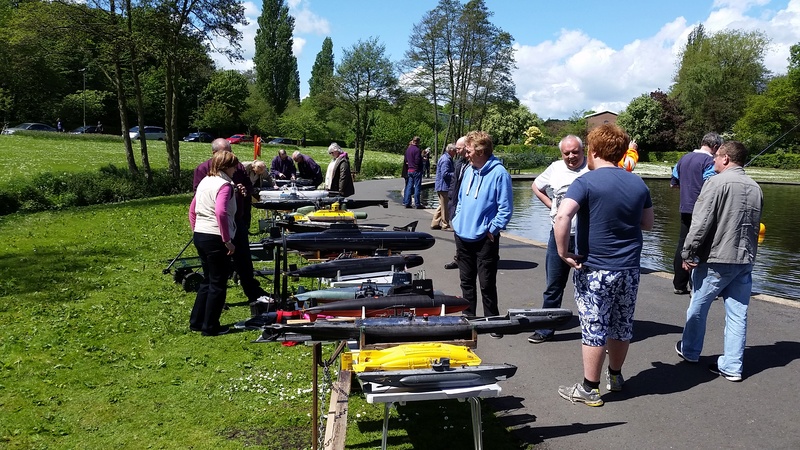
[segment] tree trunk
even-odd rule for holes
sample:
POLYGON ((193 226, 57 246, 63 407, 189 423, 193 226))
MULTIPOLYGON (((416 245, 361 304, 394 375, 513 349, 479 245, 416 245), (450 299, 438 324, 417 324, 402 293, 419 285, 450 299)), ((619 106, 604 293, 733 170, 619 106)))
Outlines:
POLYGON ((177 112, 176 107, 175 77, 178 75, 175 72, 175 61, 170 57, 168 57, 165 64, 166 69, 165 92, 165 119, 166 145, 169 171, 175 180, 178 180, 180 176, 180 167, 179 148, 175 139, 176 117, 177 112))

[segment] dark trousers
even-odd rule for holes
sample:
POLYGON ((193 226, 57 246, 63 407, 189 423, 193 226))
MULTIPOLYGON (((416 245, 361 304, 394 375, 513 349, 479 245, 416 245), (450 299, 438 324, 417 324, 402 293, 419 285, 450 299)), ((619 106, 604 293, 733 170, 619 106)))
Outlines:
POLYGON ((267 295, 265 291, 260 287, 260 282, 254 276, 254 272, 253 263, 250 251, 248 234, 251 216, 247 215, 236 219, 237 230, 232 240, 236 249, 233 256, 233 261, 234 269, 238 275, 240 284, 246 297, 250 302, 254 301, 261 296, 267 295))
POLYGON ((494 238, 494 243, 485 237, 480 240, 472 242, 462 240, 457 234, 455 238, 462 296, 471 304, 463 314, 473 316, 477 315, 477 305, 476 278, 480 284, 484 315, 489 316, 499 315, 496 279, 499 259, 499 235, 494 238))
POLYGON ((199 286, 190 318, 190 328, 214 333, 220 326, 219 320, 225 303, 227 287, 227 283, 231 268, 231 259, 227 254, 227 250, 219 235, 199 233, 194 233, 193 237, 194 243, 201 261, 204 276, 199 286))
POLYGON ((684 213, 680 213, 680 230, 679 239, 674 257, 673 265, 674 269, 673 285, 675 289, 685 290, 689 287, 691 280, 691 273, 683 269, 682 264, 683 260, 681 254, 682 249, 691 224, 692 214, 684 213))
MULTIPOLYGON (((545 263, 546 279, 547 285, 543 295, 543 308, 561 308, 562 304, 564 290, 568 281, 571 267, 562 260, 558 254, 553 230, 551 228, 546 255, 545 263)), ((548 337, 554 334, 554 330, 549 329, 536 330, 541 334, 548 337)), ((574 252, 574 239, 570 236, 568 250, 570 252, 574 252)))

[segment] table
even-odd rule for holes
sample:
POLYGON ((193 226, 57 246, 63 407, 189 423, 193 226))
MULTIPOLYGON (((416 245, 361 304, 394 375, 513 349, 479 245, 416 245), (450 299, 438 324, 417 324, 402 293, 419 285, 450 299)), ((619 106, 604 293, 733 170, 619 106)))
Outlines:
POLYGON ((382 440, 381 449, 386 450, 387 446, 388 423, 390 409, 394 403, 399 403, 403 406, 406 402, 432 400, 457 399, 461 401, 468 400, 471 406, 471 413, 474 445, 476 450, 482 450, 482 428, 481 409, 479 399, 499 396, 502 389, 497 383, 471 387, 433 390, 423 390, 375 385, 371 385, 371 392, 365 392, 367 402, 371 404, 380 403, 385 403, 382 440))

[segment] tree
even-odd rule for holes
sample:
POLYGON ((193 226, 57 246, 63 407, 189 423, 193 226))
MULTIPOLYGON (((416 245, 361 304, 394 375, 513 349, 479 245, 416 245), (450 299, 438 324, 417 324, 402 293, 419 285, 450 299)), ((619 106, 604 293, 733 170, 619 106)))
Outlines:
POLYGON ((258 28, 255 39, 255 50, 254 63, 257 76, 257 85, 262 95, 278 116, 282 114, 288 106, 290 100, 296 100, 299 104, 299 75, 297 71, 297 61, 292 52, 294 23, 295 19, 288 14, 288 9, 283 0, 264 0, 262 4, 262 13, 258 19, 258 28))
POLYGON ((360 171, 366 143, 368 139, 371 126, 374 122, 374 115, 381 101, 388 100, 397 84, 397 80, 393 73, 393 66, 391 62, 385 55, 385 46, 379 43, 377 38, 371 38, 366 41, 360 40, 349 49, 344 50, 342 60, 337 69, 336 81, 338 94, 343 107, 352 121, 352 129, 355 135, 355 154, 354 167, 355 171, 360 171))
POLYGON ((768 72, 763 63, 764 55, 769 41, 763 33, 732 30, 725 30, 707 37, 702 27, 698 27, 690 35, 681 57, 681 61, 671 93, 678 101, 686 117, 686 125, 693 135, 700 136, 709 131, 725 132, 730 130, 735 122, 742 114, 749 96, 763 90, 768 72))
POLYGON ((321 140, 325 138, 324 125, 319 119, 312 103, 307 100, 298 105, 292 104, 278 120, 281 134, 288 137, 292 137, 299 141, 301 138, 305 138, 315 140, 321 140))
POLYGON ((636 140, 643 148, 651 146, 659 126, 659 121, 663 114, 660 103, 647 94, 643 94, 633 99, 628 105, 625 110, 618 115, 616 124, 625 129, 631 138, 636 140))
POLYGON ((196 127, 216 130, 216 135, 220 135, 224 132, 233 132, 235 128, 241 125, 241 115, 247 107, 247 98, 249 93, 247 78, 239 72, 232 70, 215 72, 201 96, 205 103, 196 114, 194 122, 196 127))
POLYGON ((496 144, 506 145, 523 141, 527 129, 541 122, 537 115, 531 112, 525 105, 513 103, 509 105, 495 104, 489 107, 483 127, 493 138, 496 144))
POLYGON ((309 80, 309 97, 314 97, 331 92, 333 85, 333 79, 335 66, 332 41, 330 37, 326 37, 323 42, 321 50, 317 55, 314 63, 312 67, 311 76, 309 80))
POLYGON ((535 126, 531 126, 524 132, 525 138, 524 145, 533 145, 537 144, 541 142, 544 136, 539 128, 535 126))

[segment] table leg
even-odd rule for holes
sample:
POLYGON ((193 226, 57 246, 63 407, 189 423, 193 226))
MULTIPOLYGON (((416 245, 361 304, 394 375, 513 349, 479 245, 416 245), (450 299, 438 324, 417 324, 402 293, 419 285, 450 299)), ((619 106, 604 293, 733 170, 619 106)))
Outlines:
POLYGON ((388 430, 388 423, 390 414, 390 410, 393 403, 390 402, 385 403, 384 414, 383 426, 382 433, 382 439, 381 450, 387 450, 388 430))
POLYGON ((474 446, 475 450, 482 450, 482 423, 481 412, 480 399, 476 397, 469 397, 468 400, 471 406, 472 423, 474 446))

